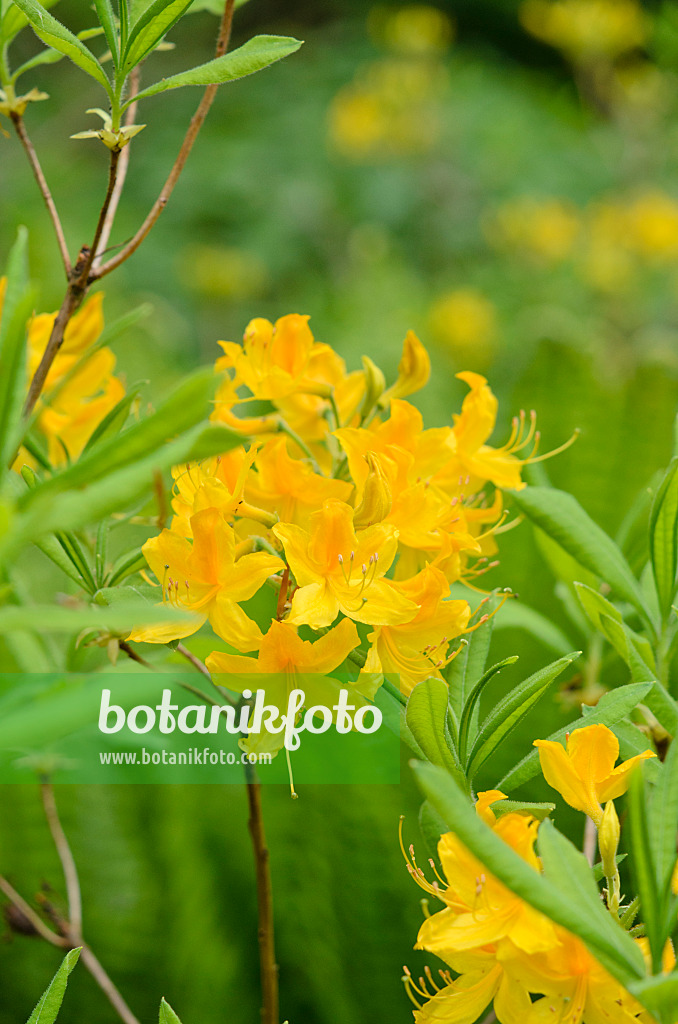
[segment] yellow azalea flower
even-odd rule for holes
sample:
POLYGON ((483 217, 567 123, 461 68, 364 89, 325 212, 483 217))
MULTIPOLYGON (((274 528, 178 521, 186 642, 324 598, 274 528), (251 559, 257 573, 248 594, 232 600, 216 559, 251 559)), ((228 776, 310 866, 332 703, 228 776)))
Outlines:
MULTIPOLYGON (((302 640, 298 635, 296 628, 288 623, 273 620, 266 634, 259 636, 257 658, 252 658, 215 651, 206 660, 207 667, 215 679, 229 689, 241 692, 245 689, 266 689, 266 703, 276 706, 281 714, 286 713, 290 692, 295 689, 302 689, 306 696, 306 707, 322 704, 332 708, 337 699, 339 685, 337 681, 327 678, 327 674, 339 667, 361 642, 353 621, 344 618, 339 624, 314 642, 302 640)), ((240 740, 240 747, 247 752, 266 750, 274 753, 281 749, 284 737, 282 733, 260 734, 240 740)), ((351 702, 362 705, 366 702, 360 699, 360 691, 356 687, 356 695, 351 694, 351 702)))
POLYGON ((604 725, 595 724, 577 729, 568 735, 566 749, 559 742, 535 739, 534 744, 538 748, 542 771, 547 782, 560 793, 569 805, 584 812, 598 825, 602 822, 603 810, 601 805, 622 795, 628 787, 631 772, 640 761, 656 756, 654 752, 648 750, 627 760, 615 768, 615 762, 619 755, 619 743, 613 732, 604 725))
POLYGON ((253 505, 277 514, 283 522, 306 527, 312 512, 318 509, 326 499, 348 500, 353 487, 349 482, 325 477, 314 472, 309 463, 289 456, 286 438, 281 436, 268 441, 256 455, 255 470, 247 477, 246 497, 253 505))
POLYGON ((533 430, 528 433, 527 440, 520 436, 511 439, 509 445, 496 449, 485 444, 494 429, 498 402, 482 375, 468 371, 456 374, 457 378, 465 382, 471 390, 463 401, 461 414, 454 415, 453 446, 455 457, 450 468, 453 476, 469 476, 474 481, 482 482, 488 480, 501 488, 522 489, 525 485, 520 479, 521 463, 514 453, 532 440, 533 430))
POLYGON ((142 550, 150 567, 162 585, 164 602, 196 614, 184 628, 170 623, 156 627, 139 627, 130 634, 130 640, 160 643, 192 634, 209 618, 212 628, 223 639, 242 650, 253 650, 261 637, 258 628, 246 615, 237 603, 252 598, 268 577, 283 568, 280 559, 263 551, 236 557, 236 539, 234 531, 217 509, 208 508, 193 515, 190 519, 192 542, 167 528, 143 545, 142 550))
POLYGON ((550 950, 535 953, 529 957, 517 956, 504 960, 504 964, 514 977, 530 991, 544 996, 534 1002, 525 1020, 530 1024, 543 1024, 547 1021, 562 1021, 568 1024, 597 1024, 608 1021, 617 1024, 634 1024, 643 1009, 636 999, 598 963, 579 939, 561 927, 556 925, 558 944, 550 950))
POLYGON ((251 321, 245 332, 242 346, 229 342, 219 342, 225 354, 216 364, 217 372, 233 368, 235 381, 244 384, 257 399, 277 400, 298 390, 313 388, 313 383, 307 376, 309 361, 316 343, 308 326, 308 316, 290 314, 277 320, 275 325, 263 318, 257 318, 251 321))
MULTIPOLYGON (((102 307, 103 293, 97 293, 88 299, 67 325, 63 341, 47 376, 43 397, 39 401, 37 427, 47 440, 49 460, 57 467, 79 456, 96 428, 124 396, 125 390, 121 381, 113 375, 116 359, 110 348, 102 347, 88 355, 88 350, 95 346, 104 328, 102 307)), ((27 382, 31 380, 42 358, 52 330, 56 314, 43 313, 34 316, 28 324, 27 341, 27 382)), ((32 460, 23 449, 14 466, 18 470, 25 461, 32 465, 32 460)), ((0 281, 0 316, 2 311, 6 281, 3 277, 0 281)))
POLYGON ((340 611, 349 618, 375 625, 402 622, 412 618, 417 610, 416 604, 398 593, 390 582, 382 578, 393 562, 397 548, 397 535, 392 526, 377 524, 356 532, 353 525, 353 510, 345 503, 332 499, 324 501, 322 509, 310 515, 308 530, 292 524, 277 524, 272 531, 284 545, 286 557, 298 585, 293 597, 289 622, 296 625, 305 623, 315 628, 331 625, 340 611))
POLYGON ((477 952, 471 956, 467 955, 462 961, 457 955, 450 958, 443 957, 459 975, 454 981, 448 972, 441 972, 445 985, 441 989, 429 973, 428 982, 435 993, 429 991, 425 981, 421 978, 418 987, 408 977, 407 982, 410 997, 418 1008, 414 1013, 415 1024, 474 1024, 493 1001, 496 1018, 503 1024, 524 1024, 532 1005, 527 990, 510 976, 492 953, 477 952), (418 996, 431 997, 422 1007, 419 1003, 418 996))
POLYGON ((440 670, 446 661, 450 641, 465 630, 470 616, 470 606, 464 600, 449 600, 449 582, 441 571, 429 566, 410 579, 394 584, 396 591, 418 605, 418 611, 411 621, 400 624, 379 626, 367 636, 371 644, 365 667, 367 673, 398 674, 402 693, 409 694, 418 682, 431 676, 441 677, 440 670))
POLYGON ((250 448, 238 447, 223 455, 210 458, 199 463, 183 464, 172 468, 172 474, 174 481, 172 507, 175 514, 171 526, 172 530, 186 537, 191 537, 190 519, 192 515, 207 508, 216 508, 227 518, 232 517, 242 500, 247 476, 257 452, 257 444, 251 444, 250 448))
POLYGON ((527 0, 520 8, 520 17, 525 28, 534 35, 566 53, 571 59, 583 61, 601 57, 614 58, 645 44, 650 28, 650 20, 640 5, 633 0, 527 0))

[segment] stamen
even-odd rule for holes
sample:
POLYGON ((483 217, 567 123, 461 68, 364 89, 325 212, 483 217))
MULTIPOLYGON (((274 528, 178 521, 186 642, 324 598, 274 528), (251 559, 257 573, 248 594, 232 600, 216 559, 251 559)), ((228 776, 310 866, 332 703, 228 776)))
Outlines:
POLYGON ((531 457, 524 461, 524 464, 531 464, 543 461, 556 455, 561 453, 574 444, 581 432, 579 428, 576 428, 571 436, 568 440, 558 447, 549 452, 539 456, 531 457))

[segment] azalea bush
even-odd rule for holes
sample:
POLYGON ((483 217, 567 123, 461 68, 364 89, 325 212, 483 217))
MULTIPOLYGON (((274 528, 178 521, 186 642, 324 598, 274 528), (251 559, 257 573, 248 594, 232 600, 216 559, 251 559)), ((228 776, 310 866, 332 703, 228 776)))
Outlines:
MULTIPOLYGON (((398 738, 406 773, 395 802, 421 805, 401 822, 402 882, 410 876, 424 892, 422 925, 397 940, 437 958, 389 962, 402 1019, 429 1022, 637 1021, 675 1024, 678 981, 673 943, 678 922, 678 770, 675 665, 678 642, 678 454, 640 491, 613 540, 571 493, 551 485, 547 473, 579 436, 562 431, 545 453, 538 424, 543 410, 507 415, 484 374, 462 367, 455 372, 463 395, 434 426, 417 404, 438 376, 427 347, 405 323, 397 368, 390 370, 365 331, 360 360, 349 364, 305 313, 287 307, 244 323, 242 340, 214 341, 211 364, 190 373, 165 398, 126 383, 115 350, 148 310, 132 308, 109 324, 99 283, 142 254, 196 144, 218 86, 263 70, 301 47, 295 38, 260 34, 229 50, 235 3, 96 1, 88 29, 76 33, 35 0, 4 0, 0 12, 0 112, 38 187, 65 279, 59 311, 44 313, 29 270, 27 230, 19 225, 0 287, 0 540, 2 664, 0 744, 3 778, 31 778, 30 799, 39 791, 44 827, 54 852, 47 885, 31 897, 19 871, 0 873, 6 923, 20 950, 29 936, 65 956, 29 1021, 51 1024, 86 970, 95 984, 86 1006, 91 1020, 111 1010, 126 1024, 143 1018, 88 929, 90 905, 58 807, 75 766, 67 752, 76 725, 85 728, 103 686, 122 680, 130 705, 173 673, 199 723, 209 707, 239 717, 238 747, 254 865, 248 881, 254 895, 229 942, 258 965, 256 988, 263 1024, 286 1021, 285 976, 304 966, 295 940, 280 970, 276 938, 296 935, 297 837, 269 846, 264 763, 285 763, 285 818, 308 798, 281 732, 255 733, 256 690, 281 711, 300 690, 306 702, 289 712, 297 725, 325 709, 340 733, 338 691, 398 738), (96 146, 109 165, 88 242, 74 251, 29 131, 33 103, 49 103, 41 76, 64 57, 73 63, 100 106, 85 111, 101 123, 73 132, 71 145, 96 146), (152 97, 193 85, 204 90, 155 202, 129 239, 111 244, 139 136, 153 132, 152 97), (180 50, 197 9, 220 17, 214 57, 164 77, 160 66, 169 41, 180 50), (520 599, 502 560, 510 544, 527 558, 535 536, 540 554, 539 586, 562 605, 565 623, 520 599), (535 671, 519 671, 514 653, 495 659, 497 633, 534 648, 535 671), (17 66, 11 63, 17 37, 33 33, 35 52, 17 66), (557 683, 567 710, 555 730, 545 727, 557 683), (293 860, 288 879, 274 885, 277 862, 293 860), (33 600, 30 581, 41 580, 39 601, 33 600)), ((339 91, 328 116, 335 144, 356 159, 429 149, 444 94, 443 56, 453 34, 449 18, 423 7, 394 16, 376 12, 372 31, 401 56, 339 91)), ((563 50, 584 95, 620 110, 620 58, 645 40, 646 22, 634 4, 595 6, 607 33, 586 34, 591 4, 534 1, 521 14, 528 31, 563 50)), ((578 230, 568 207, 542 208, 507 206, 490 221, 498 243, 569 251, 578 230)), ((431 323, 489 337, 493 313, 472 290, 440 299, 431 323)), ((189 1021, 198 1013, 180 989, 171 1004, 154 991, 161 1024, 189 1021)), ((236 1012, 247 986, 235 976, 213 1018, 236 1012)), ((373 812, 360 832, 365 864, 379 859, 373 812)), ((394 925, 385 913, 372 939, 349 927, 350 944, 379 943, 394 925)), ((188 787, 187 819, 209 798, 202 787, 188 787)), ((204 896, 213 903, 236 887, 227 873, 204 896)), ((411 886, 392 884, 387 901, 416 902, 411 886)), ((107 849, 93 869, 104 877, 113 859, 107 849)), ((218 786, 226 814, 240 797, 218 786)), ((331 808, 331 787, 319 787, 318 802, 331 808)), ((397 857, 397 814, 393 814, 390 845, 397 857)), ((35 979, 25 1014, 43 987, 35 979)), ((647 218, 635 211, 640 241, 647 218)), ((170 856, 171 875, 186 867, 170 856)))

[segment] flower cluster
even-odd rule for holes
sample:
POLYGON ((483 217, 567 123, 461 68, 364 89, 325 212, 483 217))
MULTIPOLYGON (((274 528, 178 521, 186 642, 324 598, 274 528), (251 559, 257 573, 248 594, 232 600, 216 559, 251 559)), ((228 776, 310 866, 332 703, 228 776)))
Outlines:
MULTIPOLYGON (((77 459, 97 427, 125 396, 124 384, 114 373, 116 359, 112 349, 97 344, 104 329, 102 306, 103 294, 97 293, 87 300, 80 311, 72 318, 65 331, 63 343, 48 373, 43 396, 37 404, 36 428, 47 443, 47 456, 51 465, 57 467, 77 459)), ((56 314, 41 313, 33 316, 28 325, 27 346, 27 382, 31 380, 40 362, 50 337, 56 314)), ((23 448, 16 463, 17 469, 26 463, 35 465, 31 456, 23 448)), ((6 281, 3 277, 0 281, 0 316, 2 311, 6 281)))
POLYGON ((525 0, 519 13, 524 26, 536 37, 556 47, 573 60, 581 61, 598 57, 616 58, 644 45, 649 34, 649 18, 640 5, 633 0, 525 0))
POLYGON ((211 672, 229 674, 229 686, 237 689, 244 673, 330 672, 349 658, 363 667, 356 686, 369 698, 386 675, 397 676, 404 694, 423 678, 438 676, 459 647, 453 641, 469 627, 469 602, 449 599, 451 582, 472 579, 485 570, 495 548, 494 533, 503 519, 501 488, 521 488, 521 456, 533 457, 539 442, 533 417, 516 417, 508 443, 498 449, 487 444, 495 425, 497 402, 483 376, 468 372, 457 375, 470 388, 452 425, 426 430, 421 413, 406 398, 425 384, 431 371, 427 352, 412 331, 406 336, 396 381, 387 389, 382 371, 366 356, 361 370, 350 374, 333 348, 314 339, 305 316, 288 315, 274 323, 258 318, 248 325, 242 345, 225 342, 215 368, 222 374, 211 418, 243 434, 243 443, 220 457, 174 468, 171 526, 145 544, 143 551, 162 591, 163 602, 187 611, 186 622, 133 630, 130 640, 163 643, 193 634, 206 620, 232 651, 214 653, 206 660, 211 672), (265 585, 271 592, 270 628, 262 630, 247 602, 265 585), (366 641, 367 655, 357 649, 366 641))
MULTIPOLYGON (((439 971, 439 982, 428 968, 418 983, 406 969, 404 982, 415 1007, 415 1024, 473 1024, 491 1003, 499 1024, 535 1024, 542 1021, 565 1021, 569 1024, 596 1024, 612 1020, 616 1024, 651 1023, 652 1019, 626 990, 605 971, 580 940, 514 895, 475 858, 453 832, 441 837, 437 852, 445 875, 430 883, 417 865, 412 847, 405 856, 410 873, 420 887, 444 903, 444 909, 426 918, 419 932, 416 948, 430 951, 445 961, 449 969, 439 971)), ((655 755, 648 751, 614 768, 619 749, 615 736, 604 726, 596 725, 575 730, 568 739, 567 751, 557 742, 537 741, 546 778, 574 806, 596 816, 603 864, 615 863, 619 833, 604 816, 600 801, 620 796, 627 788, 630 772, 639 760, 655 755)), ((499 791, 480 792, 475 810, 488 826, 538 873, 542 869, 534 848, 540 822, 530 815, 516 812, 501 813, 501 801, 507 798, 499 791)), ((672 951, 667 947, 666 967, 672 967, 672 951)), ((607 891, 608 905, 614 911, 611 891, 607 891)))

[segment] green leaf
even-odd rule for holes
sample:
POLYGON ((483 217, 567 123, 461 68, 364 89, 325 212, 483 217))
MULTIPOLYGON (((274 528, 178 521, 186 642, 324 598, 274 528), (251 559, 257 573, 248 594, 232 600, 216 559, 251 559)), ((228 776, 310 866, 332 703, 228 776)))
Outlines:
POLYGON ((0 322, 0 476, 11 461, 18 445, 18 430, 26 389, 26 323, 31 310, 32 297, 28 287, 27 244, 28 234, 26 228, 20 227, 8 259, 6 287, 0 322))
MULTIPOLYGON (((29 24, 28 19, 21 11, 18 6, 11 2, 7 7, 0 25, 0 38, 6 45, 24 28, 29 24)), ((43 0, 43 6, 46 8, 53 7, 57 0, 43 0)))
POLYGON ((649 529, 651 560, 662 617, 665 622, 671 611, 671 607, 676 590, 676 574, 678 567, 678 457, 674 457, 657 491, 651 508, 649 529))
POLYGON ((53 1024, 57 1017, 63 1001, 69 976, 78 961, 82 947, 73 949, 68 952, 55 976, 35 1008, 29 1019, 27 1024, 53 1024))
POLYGON ((159 1024, 181 1024, 180 1019, 163 997, 160 1005, 159 1018, 159 1024))
POLYGON ((459 723, 459 736, 458 743, 459 757, 462 765, 467 765, 467 752, 468 742, 474 739, 473 731, 471 727, 473 713, 485 686, 502 669, 513 664, 518 660, 518 656, 510 656, 488 669, 477 682, 471 691, 463 708, 459 723))
POLYGON ((65 58, 63 54, 51 48, 47 48, 25 62, 18 67, 13 73, 11 77, 12 83, 16 83, 22 75, 36 67, 46 64, 51 64, 56 63, 65 58))
POLYGON ((106 582, 107 587, 113 587, 127 577, 147 567, 147 562, 142 552, 138 548, 121 555, 116 561, 106 582))
POLYGON ((535 673, 510 691, 492 710, 481 726, 470 754, 468 764, 468 774, 471 781, 481 765, 534 706, 564 669, 580 656, 581 652, 573 652, 535 673))
POLYGON ((630 992, 663 1024, 671 1024, 675 1018, 675 1008, 678 1003, 678 972, 674 970, 671 974, 652 977, 633 982, 628 987, 630 992))
MULTIPOLYGON (((449 703, 455 718, 458 722, 471 689, 484 672, 486 666, 495 618, 492 614, 484 623, 477 625, 479 619, 476 619, 481 606, 471 615, 470 624, 478 626, 467 637, 467 645, 456 657, 451 664, 447 678, 449 687, 449 703)), ((494 595, 487 604, 489 611, 494 611, 499 599, 494 595)))
POLYGON ((416 684, 408 700, 406 714, 407 726, 426 757, 433 763, 444 767, 459 778, 464 785, 464 777, 447 726, 448 690, 444 681, 433 677, 416 684))
POLYGON ((103 29, 106 39, 107 44, 112 55, 113 63, 115 68, 119 68, 119 60, 118 35, 115 15, 111 0, 93 0, 100 24, 103 29))
MULTIPOLYGON (((138 94, 137 99, 142 99, 172 89, 189 85, 204 86, 223 83, 236 80, 257 72, 293 53, 301 47, 303 42, 290 37, 268 36, 255 36, 238 49, 185 72, 171 76, 144 89, 138 94)), ((123 109, 133 101, 129 100, 123 105, 123 109)))
POLYGON ((118 402, 101 421, 87 442, 83 450, 83 454, 105 437, 118 436, 126 422, 132 405, 140 393, 138 389, 133 389, 118 402))
POLYGON ((28 511, 13 520, 11 531, 0 538, 0 558, 9 561, 16 557, 21 548, 48 533, 67 528, 79 529, 112 513, 120 511, 150 491, 155 475, 166 471, 173 465, 221 454, 242 443, 242 436, 220 425, 213 425, 206 427, 198 426, 176 440, 161 447, 158 451, 87 486, 53 496, 49 494, 31 506, 28 511))
POLYGON ((671 880, 676 860, 676 840, 678 833, 678 743, 672 741, 652 795, 649 819, 649 830, 656 869, 656 876, 658 888, 665 901, 670 895, 671 880))
POLYGON ((644 924, 652 958, 653 973, 660 971, 664 940, 660 921, 661 915, 660 896, 657 883, 657 874, 650 835, 647 805, 647 792, 641 766, 632 773, 627 798, 629 813, 630 862, 637 893, 640 899, 642 919, 644 924))
POLYGON ((665 730, 673 737, 678 733, 678 704, 660 683, 655 681, 643 702, 652 712, 665 730))
POLYGON ((35 0, 13 0, 29 21, 36 35, 47 45, 61 52, 91 77, 98 81, 112 98, 112 91, 108 79, 91 51, 69 30, 45 10, 44 6, 35 0))
POLYGON ((495 817, 499 818, 509 813, 517 813, 533 817, 541 821, 547 817, 555 810, 556 806, 554 803, 544 802, 529 802, 509 800, 499 800, 491 806, 495 817))
POLYGON ((621 551, 612 539, 592 520, 571 494, 556 489, 539 487, 529 487, 513 493, 513 497, 520 510, 582 565, 606 582, 619 595, 631 603, 647 618, 647 613, 638 583, 621 551))
MULTIPOLYGON (((559 859, 572 865, 577 873, 577 892, 581 888, 585 906, 572 899, 572 892, 562 891, 551 879, 539 874, 493 832, 476 813, 471 803, 451 778, 439 768, 428 764, 414 763, 413 770, 424 793, 441 815, 449 827, 481 862, 514 893, 533 907, 578 936, 609 971, 624 985, 645 975, 642 953, 629 935, 615 923, 598 898, 590 902, 587 887, 579 883, 579 862, 575 864, 569 850, 565 853, 559 843, 550 839, 551 823, 545 820, 540 827, 540 851, 542 846, 541 831, 547 829, 545 847, 552 863, 559 859)), ((567 875, 559 883, 566 886, 567 875)), ((563 844, 569 842, 560 836, 563 844)))
POLYGON ((438 844, 441 836, 448 832, 448 827, 444 820, 428 799, 421 804, 419 815, 419 825, 429 857, 437 857, 438 844))
MULTIPOLYGON (((205 418, 218 380, 211 369, 205 368, 189 376, 152 415, 132 426, 118 436, 103 438, 82 455, 78 461, 29 492, 21 502, 22 509, 27 511, 36 504, 65 491, 88 486, 120 469, 138 462, 164 446, 170 441, 205 418)), ((232 432, 225 430, 225 439, 232 432)))
POLYGON ((192 0, 154 0, 149 6, 141 12, 131 28, 127 45, 122 57, 122 66, 123 74, 127 74, 151 52, 164 36, 175 25, 191 6, 192 0))
POLYGON ((655 675, 654 653, 649 642, 626 625, 619 610, 602 595, 582 583, 575 583, 576 592, 582 606, 593 624, 609 641, 630 668, 634 681, 643 681, 655 675))
MULTIPOLYGON (((594 724, 603 724, 610 728, 627 717, 636 706, 643 701, 652 687, 652 682, 645 683, 631 683, 616 689, 604 695, 595 707, 591 708, 589 714, 559 729, 546 738, 552 741, 562 741, 568 733, 582 727, 594 724)), ((540 772, 540 766, 538 750, 534 749, 506 774, 498 784, 497 788, 507 793, 528 781, 540 772)))
POLYGON ((193 616, 184 609, 179 610, 165 606, 155 606, 144 600, 131 600, 127 598, 111 606, 72 608, 50 605, 3 606, 0 610, 0 634, 20 630, 72 634, 76 634, 86 629, 107 631, 122 634, 129 633, 134 626, 159 624, 170 621, 185 622, 193 616))

